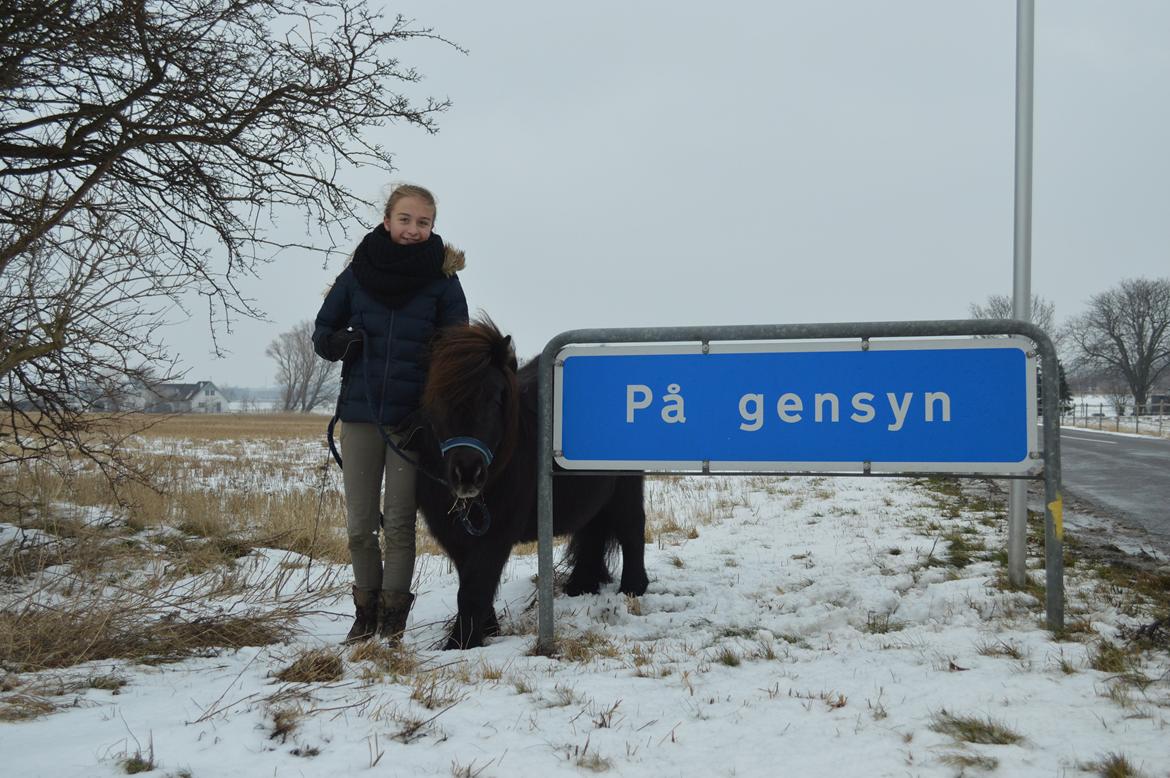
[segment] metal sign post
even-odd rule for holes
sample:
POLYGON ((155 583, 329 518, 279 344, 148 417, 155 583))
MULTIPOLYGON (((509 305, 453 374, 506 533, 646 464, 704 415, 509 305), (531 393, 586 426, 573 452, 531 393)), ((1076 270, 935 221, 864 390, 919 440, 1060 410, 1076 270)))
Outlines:
POLYGON ((554 464, 575 472, 761 473, 869 475, 940 474, 1046 479, 1047 626, 1055 630, 1063 625, 1062 527, 1058 419, 1052 412, 1044 417, 1041 447, 1036 434, 1036 357, 1040 359, 1044 408, 1058 409, 1054 347, 1039 327, 1015 320, 577 330, 556 336, 541 355, 538 455, 538 597, 539 647, 552 650, 552 497, 554 464), (1024 336, 988 339, 957 336, 1024 336))
MULTIPOLYGON (((1013 264, 1013 319, 1031 322, 1031 263, 1033 99, 1034 0, 1017 0, 1016 118, 1015 123, 1015 166, 1013 264)), ((1026 483, 1012 482, 1009 493, 1009 525, 1008 568, 1009 582, 1020 587, 1025 581, 1026 507, 1026 483)))

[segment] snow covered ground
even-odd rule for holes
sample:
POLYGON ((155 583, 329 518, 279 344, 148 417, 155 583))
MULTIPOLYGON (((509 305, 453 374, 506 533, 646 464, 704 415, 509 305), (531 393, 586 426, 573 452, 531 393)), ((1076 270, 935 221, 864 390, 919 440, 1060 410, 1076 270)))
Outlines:
MULTIPOLYGON (((633 776, 951 776, 955 775, 1054 776, 1096 774, 1112 754, 1151 776, 1170 776, 1170 663, 1165 652, 1146 652, 1139 676, 1091 669, 1102 640, 1120 642, 1118 628, 1150 620, 1126 593, 1112 590, 1075 565, 1067 571, 1067 620, 1081 626, 1061 641, 1043 629, 1043 606, 1031 595, 995 587, 1000 564, 988 558, 1005 546, 1003 522, 992 512, 963 509, 919 480, 753 477, 652 479, 646 507, 661 530, 647 547, 648 593, 629 600, 611 587, 598 596, 555 599, 559 658, 529 655, 535 636, 534 555, 512 558, 496 601, 505 634, 484 648, 463 652, 433 651, 455 606, 456 580, 443 557, 421 556, 406 653, 359 658, 344 650, 340 678, 321 683, 283 682, 274 677, 308 649, 334 649, 349 625, 345 597, 304 620, 294 642, 149 667, 104 662, 68 672, 114 674, 127 681, 119 690, 83 689, 55 702, 62 710, 33 720, 0 724, 3 776, 124 775, 127 757, 153 755, 153 776, 335 776, 340 775, 540 776, 597 773, 633 776), (973 561, 957 567, 959 539, 973 561)), ((257 551, 237 562, 262 579, 288 555, 257 551)))

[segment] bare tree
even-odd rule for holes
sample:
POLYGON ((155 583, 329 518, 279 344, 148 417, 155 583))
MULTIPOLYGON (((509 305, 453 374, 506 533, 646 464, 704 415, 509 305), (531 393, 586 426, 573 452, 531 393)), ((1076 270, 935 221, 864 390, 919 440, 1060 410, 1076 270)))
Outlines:
MULTIPOLYGON (((1055 305, 1036 294, 1031 297, 1031 321, 1043 330, 1059 350, 1064 340, 1064 333, 1056 326, 1055 305)), ((970 317, 977 319, 1014 319, 1014 308, 1012 299, 1005 295, 990 295, 984 305, 973 303, 969 306, 970 317)), ((1059 390, 1061 411, 1066 412, 1072 408, 1072 396, 1065 374, 1063 363, 1058 359, 1059 390)), ((1038 406, 1042 413, 1043 405, 1042 390, 1038 381, 1038 406)))
MULTIPOLYGON (((1015 319, 1012 298, 1006 295, 989 295, 985 304, 972 303, 969 307, 970 317, 977 319, 1015 319)), ((1053 303, 1037 295, 1031 297, 1031 321, 1043 330, 1059 347, 1061 339, 1061 334, 1056 324, 1055 307, 1053 303)))
POLYGON ((1117 416, 1125 416, 1131 400, 1131 396, 1127 386, 1122 382, 1111 382, 1104 389, 1103 393, 1109 404, 1117 416))
POLYGON ((1122 281, 1118 287, 1095 296, 1090 300, 1088 310, 1069 324, 1069 335, 1077 351, 1080 362, 1089 367, 1106 368, 1123 378, 1139 408, 1144 407, 1150 390, 1170 365, 1170 278, 1162 279, 1134 279, 1122 281))
POLYGON ((0 410, 0 463, 44 456, 51 451, 79 452, 117 469, 117 441, 89 435, 97 421, 81 413, 75 400, 81 385, 133 380, 146 371, 166 379, 168 358, 157 331, 193 292, 203 297, 213 336, 229 330, 233 318, 258 314, 236 285, 284 249, 321 252, 326 259, 335 246, 332 236, 372 207, 338 181, 343 170, 364 164, 391 171, 391 153, 372 140, 387 122, 402 122, 429 132, 448 102, 408 97, 391 87, 413 85, 421 76, 389 54, 393 44, 414 39, 444 40, 401 19, 384 19, 356 0, 0 0, 0 410), (285 211, 294 214, 319 237, 299 239, 286 226, 276 232, 267 226, 285 211))
POLYGON ((282 390, 283 410, 307 412, 334 399, 338 390, 338 377, 337 364, 319 358, 314 351, 312 341, 314 322, 307 320, 299 323, 291 330, 281 334, 266 348, 266 354, 277 362, 277 381, 282 390))

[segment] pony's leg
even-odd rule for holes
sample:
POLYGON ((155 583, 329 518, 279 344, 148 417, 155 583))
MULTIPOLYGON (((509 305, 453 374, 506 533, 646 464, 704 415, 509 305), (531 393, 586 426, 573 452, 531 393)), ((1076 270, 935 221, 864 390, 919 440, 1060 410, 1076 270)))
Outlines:
POLYGON ((449 637, 444 646, 445 650, 464 649, 482 646, 484 638, 494 625, 494 634, 498 634, 499 628, 493 606, 494 597, 504 565, 510 552, 510 546, 505 542, 501 545, 487 543, 466 556, 458 568, 460 582, 457 596, 458 610, 449 637))
POLYGON ((493 606, 489 606, 489 612, 484 624, 483 633, 485 637, 496 637, 500 635, 501 631, 497 615, 493 606))
POLYGON ((641 595, 646 591, 649 582, 644 563, 645 539, 645 515, 643 493, 643 480, 641 476, 621 479, 609 504, 607 512, 612 521, 610 526, 622 552, 622 569, 619 591, 626 594, 641 595))
POLYGON ((605 559, 607 547, 610 537, 607 520, 603 510, 575 532, 570 541, 567 556, 572 566, 570 574, 563 587, 564 593, 568 596, 598 593, 602 584, 612 580, 605 559))

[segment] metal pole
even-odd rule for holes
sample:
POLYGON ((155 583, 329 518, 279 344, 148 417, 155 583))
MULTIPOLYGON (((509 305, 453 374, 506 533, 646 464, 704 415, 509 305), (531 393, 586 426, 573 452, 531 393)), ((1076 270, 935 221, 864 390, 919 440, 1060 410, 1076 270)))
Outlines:
POLYGON ((554 646, 553 623, 553 486, 552 482, 553 462, 553 401, 554 362, 558 348, 555 337, 545 348, 540 358, 539 368, 538 439, 537 486, 538 532, 538 629, 537 652, 547 655, 551 653, 554 646))
MULTIPOLYGON (((1033 78, 1034 0, 1017 0, 1015 164, 1015 207, 1013 297, 1013 319, 1031 322, 1031 236, 1033 78)), ((1008 577, 1012 586, 1023 586, 1026 581, 1027 482, 1013 480, 1009 487, 1008 577)), ((1049 397, 1045 396, 1044 418, 1046 425, 1056 409, 1048 404, 1049 397)))
POLYGON ((1047 628, 1056 632, 1064 629, 1063 529, 1063 504, 1061 490, 1060 430, 1058 417, 1048 411, 1056 406, 1059 401, 1059 373, 1055 349, 1051 341, 1046 338, 1037 344, 1041 357, 1043 403, 1046 411, 1043 416, 1045 504, 1045 556, 1046 588, 1045 592, 1046 622, 1047 628))

